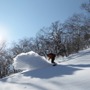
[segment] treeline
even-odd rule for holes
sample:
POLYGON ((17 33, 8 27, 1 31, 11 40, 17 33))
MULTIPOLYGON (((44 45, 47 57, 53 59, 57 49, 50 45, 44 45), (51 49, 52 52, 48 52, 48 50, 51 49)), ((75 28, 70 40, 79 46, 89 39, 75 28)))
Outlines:
POLYGON ((90 1, 86 3, 84 3, 81 5, 82 11, 83 9, 86 13, 79 14, 75 14, 73 15, 69 18, 63 23, 59 22, 61 21, 57 21, 53 23, 52 23, 50 27, 44 27, 37 33, 36 38, 25 38, 16 42, 13 43, 11 48, 7 49, 6 47, 6 43, 5 42, 1 44, 0 45, 0 77, 2 77, 8 75, 13 72, 15 72, 15 70, 13 71, 11 71, 9 67, 10 67, 10 64, 11 66, 13 62, 13 58, 17 55, 23 52, 34 51, 41 55, 45 55, 44 56, 48 53, 46 52, 52 52, 56 54, 60 51, 61 45, 62 43, 65 46, 68 53, 69 54, 75 53, 79 51, 80 50, 82 50, 90 47, 90 1))

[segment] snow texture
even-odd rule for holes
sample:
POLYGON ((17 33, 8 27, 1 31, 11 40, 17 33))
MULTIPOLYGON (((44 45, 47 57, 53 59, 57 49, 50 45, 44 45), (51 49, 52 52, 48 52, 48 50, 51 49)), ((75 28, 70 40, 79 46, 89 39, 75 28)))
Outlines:
POLYGON ((24 71, 11 75, 0 80, 0 90, 90 90, 90 49, 85 50, 78 52, 80 53, 73 54, 67 57, 68 58, 61 59, 60 57, 56 59, 57 63, 59 61, 58 65, 56 66, 49 65, 51 64, 47 62, 46 59, 40 56, 36 53, 35 52, 31 52, 20 54, 15 58, 15 63, 13 64, 17 67, 16 68, 26 69, 24 71), (22 62, 22 66, 21 64, 22 62))
POLYGON ((27 53, 22 53, 18 55, 14 58, 14 67, 17 69, 32 69, 30 70, 35 69, 36 69, 44 67, 49 65, 51 64, 47 63, 47 59, 45 57, 41 56, 36 53, 32 51, 31 51, 27 53))

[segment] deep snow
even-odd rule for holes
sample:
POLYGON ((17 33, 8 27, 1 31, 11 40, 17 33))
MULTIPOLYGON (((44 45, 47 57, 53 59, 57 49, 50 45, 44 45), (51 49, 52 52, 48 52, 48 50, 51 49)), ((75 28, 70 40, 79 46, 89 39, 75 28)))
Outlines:
POLYGON ((90 90, 90 57, 90 49, 85 50, 78 52, 80 53, 73 54, 69 56, 68 57, 63 59, 60 57, 56 59, 56 62, 58 62, 58 65, 56 66, 52 66, 44 57, 40 56, 36 53, 35 52, 31 52, 20 54, 15 58, 15 62, 14 64, 16 68, 24 69, 24 71, 22 72, 17 73, 7 77, 0 80, 0 90, 90 90), (22 63, 21 65, 19 64, 22 63), (62 63, 59 63, 60 62, 62 63))
POLYGON ((36 53, 32 51, 26 53, 22 53, 18 55, 14 58, 14 67, 17 69, 25 69, 23 70, 27 69, 31 69, 31 70, 45 67, 50 65, 51 64, 47 63, 47 61, 45 57, 41 56, 36 53))

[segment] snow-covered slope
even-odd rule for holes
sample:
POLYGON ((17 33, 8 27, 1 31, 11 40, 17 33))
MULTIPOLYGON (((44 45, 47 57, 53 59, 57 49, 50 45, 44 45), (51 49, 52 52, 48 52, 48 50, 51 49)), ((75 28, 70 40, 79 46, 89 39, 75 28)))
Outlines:
MULTIPOLYGON (((42 66, 37 69, 32 69, 31 71, 30 67, 25 71, 15 74, 12 75, 3 79, 1 79, 0 84, 0 90, 90 90, 90 49, 85 50, 79 52, 79 53, 71 55, 66 59, 63 59, 65 61, 60 63, 56 66, 53 66, 48 64, 48 63, 44 61, 44 63, 42 63, 42 59, 40 62, 43 64, 45 64, 43 68, 42 66)), ((58 58, 56 61, 58 62, 57 60, 61 61, 63 60, 59 60, 62 58, 58 58)), ((31 64, 36 65, 38 64, 34 64, 35 62, 31 64)), ((39 62, 38 65, 41 65, 39 62)), ((29 59, 25 60, 28 61, 28 60, 29 59)), ((26 66, 28 65, 27 63, 26 66)), ((35 67, 34 65, 33 67, 35 67)), ((24 56, 23 57, 24 59, 24 56)), ((25 57, 26 59, 26 56, 25 57)), ((38 60, 37 61, 38 63, 38 60)))

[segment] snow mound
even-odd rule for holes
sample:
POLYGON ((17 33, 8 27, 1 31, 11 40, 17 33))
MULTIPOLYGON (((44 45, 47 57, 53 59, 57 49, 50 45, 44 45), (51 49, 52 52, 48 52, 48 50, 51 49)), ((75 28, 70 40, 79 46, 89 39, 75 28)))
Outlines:
POLYGON ((44 67, 49 65, 49 64, 45 58, 46 57, 41 56, 36 53, 32 51, 31 51, 27 53, 22 53, 18 55, 14 58, 14 64, 13 64, 16 69, 32 69, 30 70, 35 69, 36 69, 44 67))

